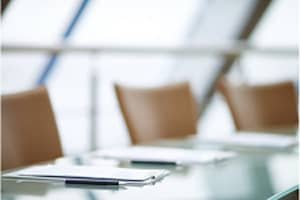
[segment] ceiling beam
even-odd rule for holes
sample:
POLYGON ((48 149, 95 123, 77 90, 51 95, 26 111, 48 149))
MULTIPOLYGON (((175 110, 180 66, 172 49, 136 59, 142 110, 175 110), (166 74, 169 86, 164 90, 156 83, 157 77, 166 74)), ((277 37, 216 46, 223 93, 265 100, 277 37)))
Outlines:
MULTIPOLYGON (((89 4, 90 0, 82 0, 79 4, 77 9, 76 9, 74 14, 66 28, 63 33, 61 37, 61 41, 63 42, 65 41, 71 36, 75 29, 81 17, 86 10, 87 5, 89 4)), ((45 83, 49 77, 58 61, 59 56, 58 54, 55 54, 51 55, 43 67, 43 68, 38 77, 36 83, 36 85, 41 85, 45 84, 45 83)))
MULTIPOLYGON (((245 22, 240 32, 237 36, 236 39, 246 41, 251 35, 255 29, 255 28, 261 19, 263 15, 272 1, 273 0, 256 0, 255 5, 252 12, 251 11, 248 18, 245 22)), ((241 55, 237 54, 239 55, 234 55, 225 57, 223 62, 220 66, 218 71, 213 78, 212 82, 206 92, 203 99, 201 104, 201 108, 199 114, 199 118, 205 112, 215 91, 215 86, 217 82, 221 76, 229 71, 233 65, 236 59, 238 59, 242 54, 241 55)))
POLYGON ((125 54, 148 55, 161 55, 161 54, 177 56, 194 56, 196 57, 208 55, 228 57, 237 56, 245 52, 249 52, 255 54, 262 55, 277 56, 289 56, 294 57, 298 56, 298 50, 297 46, 283 47, 277 46, 261 47, 250 45, 242 41, 236 41, 235 44, 230 45, 226 44, 221 44, 217 45, 213 44, 209 45, 182 46, 119 46, 89 45, 52 44, 50 45, 44 44, 12 44, 6 43, 2 44, 2 54, 13 53, 58 53, 75 53, 98 54, 118 54, 122 53, 125 54))
POLYGON ((2 16, 4 12, 8 5, 10 1, 11 0, 1 0, 1 14, 2 16))

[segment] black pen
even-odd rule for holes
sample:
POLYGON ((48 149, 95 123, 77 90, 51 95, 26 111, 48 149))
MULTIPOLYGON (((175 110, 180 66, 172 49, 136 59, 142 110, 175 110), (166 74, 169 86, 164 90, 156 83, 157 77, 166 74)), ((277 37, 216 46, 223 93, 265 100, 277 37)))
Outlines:
POLYGON ((70 185, 96 185, 107 186, 105 185, 110 186, 116 186, 120 185, 120 182, 116 180, 100 180, 84 179, 66 179, 65 182, 65 184, 70 185))
POLYGON ((160 165, 170 165, 174 166, 175 165, 179 165, 175 162, 171 161, 151 161, 135 160, 134 160, 129 161, 133 164, 145 164, 160 165))

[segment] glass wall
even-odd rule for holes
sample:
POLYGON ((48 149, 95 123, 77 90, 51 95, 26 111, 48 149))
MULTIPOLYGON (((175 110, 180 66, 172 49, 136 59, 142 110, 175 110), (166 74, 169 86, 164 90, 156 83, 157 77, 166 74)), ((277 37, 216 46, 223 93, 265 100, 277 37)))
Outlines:
MULTIPOLYGON (((67 44, 80 45, 125 46, 131 47, 142 46, 148 47, 159 46, 195 46, 205 44, 225 45, 235 43, 235 39, 253 6, 254 0, 237 0, 221 1, 199 0, 154 0, 150 1, 146 0, 101 0, 90 1, 70 37, 63 41, 62 35, 82 0, 61 1, 57 0, 13 0, 2 17, 2 44, 18 44, 51 45, 63 42, 67 44)), ((90 134, 91 88, 92 76, 96 74, 98 79, 97 92, 98 98, 97 121, 98 147, 120 146, 129 144, 128 134, 118 107, 112 85, 116 82, 128 85, 141 86, 154 86, 182 80, 189 80, 192 85, 193 91, 200 103, 210 82, 223 60, 220 56, 213 55, 185 56, 163 55, 117 54, 65 53, 59 55, 57 62, 48 77, 46 84, 49 90, 59 129, 65 153, 70 154, 88 151, 90 146, 90 134)), ((251 44, 262 46, 293 47, 297 45, 297 12, 296 0, 274 0, 250 38, 251 44)), ((245 54, 236 62, 230 75, 238 76, 251 83, 258 83, 290 79, 297 81, 298 67, 297 58, 288 56, 272 56, 245 54)), ((9 93, 29 89, 35 86, 40 75, 51 55, 43 53, 2 53, 2 93, 9 93)), ((225 104, 218 94, 214 97, 204 117, 199 120, 199 134, 225 134, 234 131, 231 117, 225 104)))

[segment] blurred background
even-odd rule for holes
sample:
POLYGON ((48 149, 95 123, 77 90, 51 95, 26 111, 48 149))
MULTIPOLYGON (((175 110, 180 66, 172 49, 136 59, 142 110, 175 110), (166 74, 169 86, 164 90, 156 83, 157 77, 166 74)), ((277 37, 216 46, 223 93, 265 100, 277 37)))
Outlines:
POLYGON ((225 70, 230 78, 252 84, 264 84, 287 80, 292 80, 298 89, 298 58, 297 54, 298 28, 298 5, 296 0, 275 0, 271 1, 249 0, 150 0, 66 0, 11 0, 2 2, 2 61, 1 65, 2 77, 1 93, 5 94, 29 89, 44 84, 48 87, 55 114, 65 155, 84 152, 97 148, 124 146, 130 143, 126 128, 113 91, 113 82, 119 82, 126 85, 150 87, 185 80, 190 82, 201 112, 198 121, 198 134, 228 134, 234 130, 234 125, 227 106, 222 98, 214 89, 214 82, 225 70), (170 53, 159 50, 181 48, 187 49, 200 47, 202 51, 198 53, 170 53), (53 54, 52 50, 60 46, 85 47, 80 51, 63 51, 53 54), (238 51, 238 56, 225 56, 220 52, 227 52, 231 49, 238 51), (98 49, 114 47, 126 49, 123 51, 102 51, 98 49), (129 50, 136 48, 147 52, 141 53, 129 50))

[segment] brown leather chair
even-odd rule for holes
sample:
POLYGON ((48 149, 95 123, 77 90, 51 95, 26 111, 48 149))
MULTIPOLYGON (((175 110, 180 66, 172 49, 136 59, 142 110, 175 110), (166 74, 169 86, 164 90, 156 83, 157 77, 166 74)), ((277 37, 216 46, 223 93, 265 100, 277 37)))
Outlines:
POLYGON ((22 92, 15 94, 2 95, 2 170, 3 170, 30 165, 39 162, 51 160, 55 158, 63 156, 55 120, 46 88, 40 87, 30 91, 22 92))
POLYGON ((278 133, 288 127, 297 127, 298 123, 297 104, 297 96, 292 82, 284 82, 265 85, 261 85, 251 86, 243 84, 237 85, 230 83, 224 76, 218 81, 218 89, 225 98, 231 113, 237 130, 262 131, 267 130, 271 130, 278 133))
POLYGON ((196 105, 191 92, 188 82, 182 82, 184 83, 173 84, 155 88, 135 88, 127 87, 116 84, 114 86, 117 98, 130 135, 131 140, 133 144, 151 142, 151 141, 163 138, 181 138, 196 133, 196 105))

